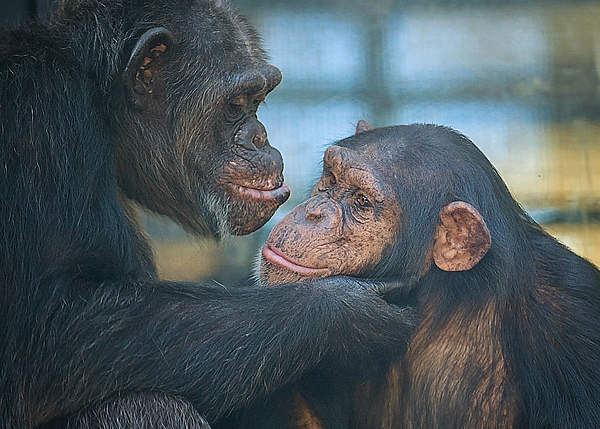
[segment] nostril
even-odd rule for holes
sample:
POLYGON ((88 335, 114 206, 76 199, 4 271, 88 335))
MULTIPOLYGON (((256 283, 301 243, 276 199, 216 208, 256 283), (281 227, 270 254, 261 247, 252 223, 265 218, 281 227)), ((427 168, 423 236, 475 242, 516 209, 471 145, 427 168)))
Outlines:
POLYGON ((304 213, 304 217, 307 221, 314 222, 324 222, 326 219, 329 213, 327 206, 327 200, 319 197, 313 197, 306 202, 303 209, 304 213))
POLYGON ((247 122, 242 124, 239 129, 234 138, 235 143, 240 146, 247 150, 252 151, 258 150, 254 143, 255 135, 251 140, 250 136, 252 135, 252 123, 247 122))
POLYGON ((262 135, 258 134, 253 137, 252 142, 256 147, 262 147, 264 143, 265 139, 262 135))
POLYGON ((249 151, 255 151, 258 149, 257 148, 252 142, 248 142, 246 139, 242 139, 240 140, 236 139, 236 144, 240 146, 249 151))

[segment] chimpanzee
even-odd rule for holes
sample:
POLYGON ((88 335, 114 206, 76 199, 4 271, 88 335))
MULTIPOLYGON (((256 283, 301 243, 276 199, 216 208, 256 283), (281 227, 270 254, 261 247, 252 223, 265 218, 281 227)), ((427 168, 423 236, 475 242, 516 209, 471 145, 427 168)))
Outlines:
POLYGON ((418 124, 367 130, 368 124, 360 122, 357 131, 365 130, 328 148, 324 155, 323 173, 310 199, 298 206, 274 228, 262 253, 261 281, 268 285, 286 281, 341 274, 403 282, 406 287, 388 292, 389 302, 417 301, 419 322, 405 355, 403 348, 387 363, 376 359, 370 379, 346 370, 330 375, 318 370, 305 374, 300 381, 247 411, 239 427, 342 428, 513 428, 600 428, 600 273, 594 265, 571 252, 534 222, 516 202, 493 166, 468 138, 446 127, 418 124), (268 410, 275 403, 278 412, 268 410))
POLYGON ((211 420, 294 379, 320 362, 359 362, 381 348, 393 349, 406 342, 402 312, 384 302, 374 291, 378 283, 341 278, 272 288, 238 288, 160 281, 143 235, 136 229, 131 208, 134 202, 176 220, 191 232, 218 238, 226 233, 247 234, 263 225, 290 193, 283 183, 281 154, 269 145, 264 127, 255 116, 260 103, 282 78, 278 69, 268 64, 256 33, 242 16, 223 0, 61 0, 49 23, 28 23, 0 33, 0 296, 3 306, 0 324, 0 428, 62 427, 206 427, 200 414, 211 420))

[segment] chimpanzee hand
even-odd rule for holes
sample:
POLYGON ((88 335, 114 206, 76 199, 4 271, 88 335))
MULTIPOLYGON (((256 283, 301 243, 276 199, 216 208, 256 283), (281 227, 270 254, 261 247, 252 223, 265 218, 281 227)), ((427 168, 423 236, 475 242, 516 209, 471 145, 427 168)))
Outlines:
POLYGON ((311 299, 303 310, 315 315, 307 320, 321 321, 323 325, 323 334, 334 340, 325 342, 330 346, 327 352, 328 362, 335 360, 344 361, 350 357, 354 359, 358 356, 367 360, 374 356, 381 356, 389 352, 395 355, 405 349, 417 322, 417 313, 413 302, 394 299, 392 305, 383 299, 394 295, 394 291, 402 291, 403 282, 387 282, 339 276, 309 280, 293 285, 299 288, 312 288, 312 293, 321 295, 318 299, 311 299))

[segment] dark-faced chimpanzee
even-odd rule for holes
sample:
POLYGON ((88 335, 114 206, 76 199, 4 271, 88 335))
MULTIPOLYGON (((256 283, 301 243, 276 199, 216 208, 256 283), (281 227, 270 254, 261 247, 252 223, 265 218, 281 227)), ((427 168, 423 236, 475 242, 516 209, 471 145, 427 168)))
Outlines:
POLYGON ((231 288, 159 281, 147 246, 131 217, 130 203, 135 202, 174 219, 193 233, 220 238, 224 233, 247 234, 263 225, 290 193, 283 183, 281 154, 269 145, 264 127, 256 118, 257 107, 282 78, 278 69, 268 64, 253 28, 224 0, 62 0, 49 23, 30 23, 0 32, 0 300, 0 427, 15 429, 38 427, 203 427, 202 414, 211 420, 294 379, 319 362, 360 361, 380 348, 394 348, 406 341, 406 333, 396 329, 405 316, 372 291, 378 284, 341 278, 272 288, 231 288))
MULTIPOLYGON (((515 201, 493 166, 469 139, 448 128, 431 125, 410 125, 368 130, 334 144, 324 154, 323 173, 310 199, 297 207, 274 228, 262 253, 261 281, 268 285, 287 281, 341 274, 405 282, 405 290, 392 290, 386 298, 392 302, 414 299, 418 302, 419 323, 404 356, 403 348, 390 360, 375 359, 370 379, 347 370, 336 373, 309 372, 295 385, 270 398, 266 404, 278 406, 275 414, 263 403, 247 413, 241 427, 350 428, 600 428, 600 273, 594 265, 571 252, 534 222, 515 201)), ((369 128, 361 121, 358 130, 369 128)))

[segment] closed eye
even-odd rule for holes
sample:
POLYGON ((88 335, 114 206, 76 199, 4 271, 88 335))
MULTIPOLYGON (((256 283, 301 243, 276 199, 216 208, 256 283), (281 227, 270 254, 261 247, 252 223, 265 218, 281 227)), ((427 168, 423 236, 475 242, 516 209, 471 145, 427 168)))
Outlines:
POLYGON ((233 122, 238 120, 242 118, 245 114, 244 109, 244 105, 231 101, 233 102, 228 103, 226 111, 226 113, 228 120, 233 122))

